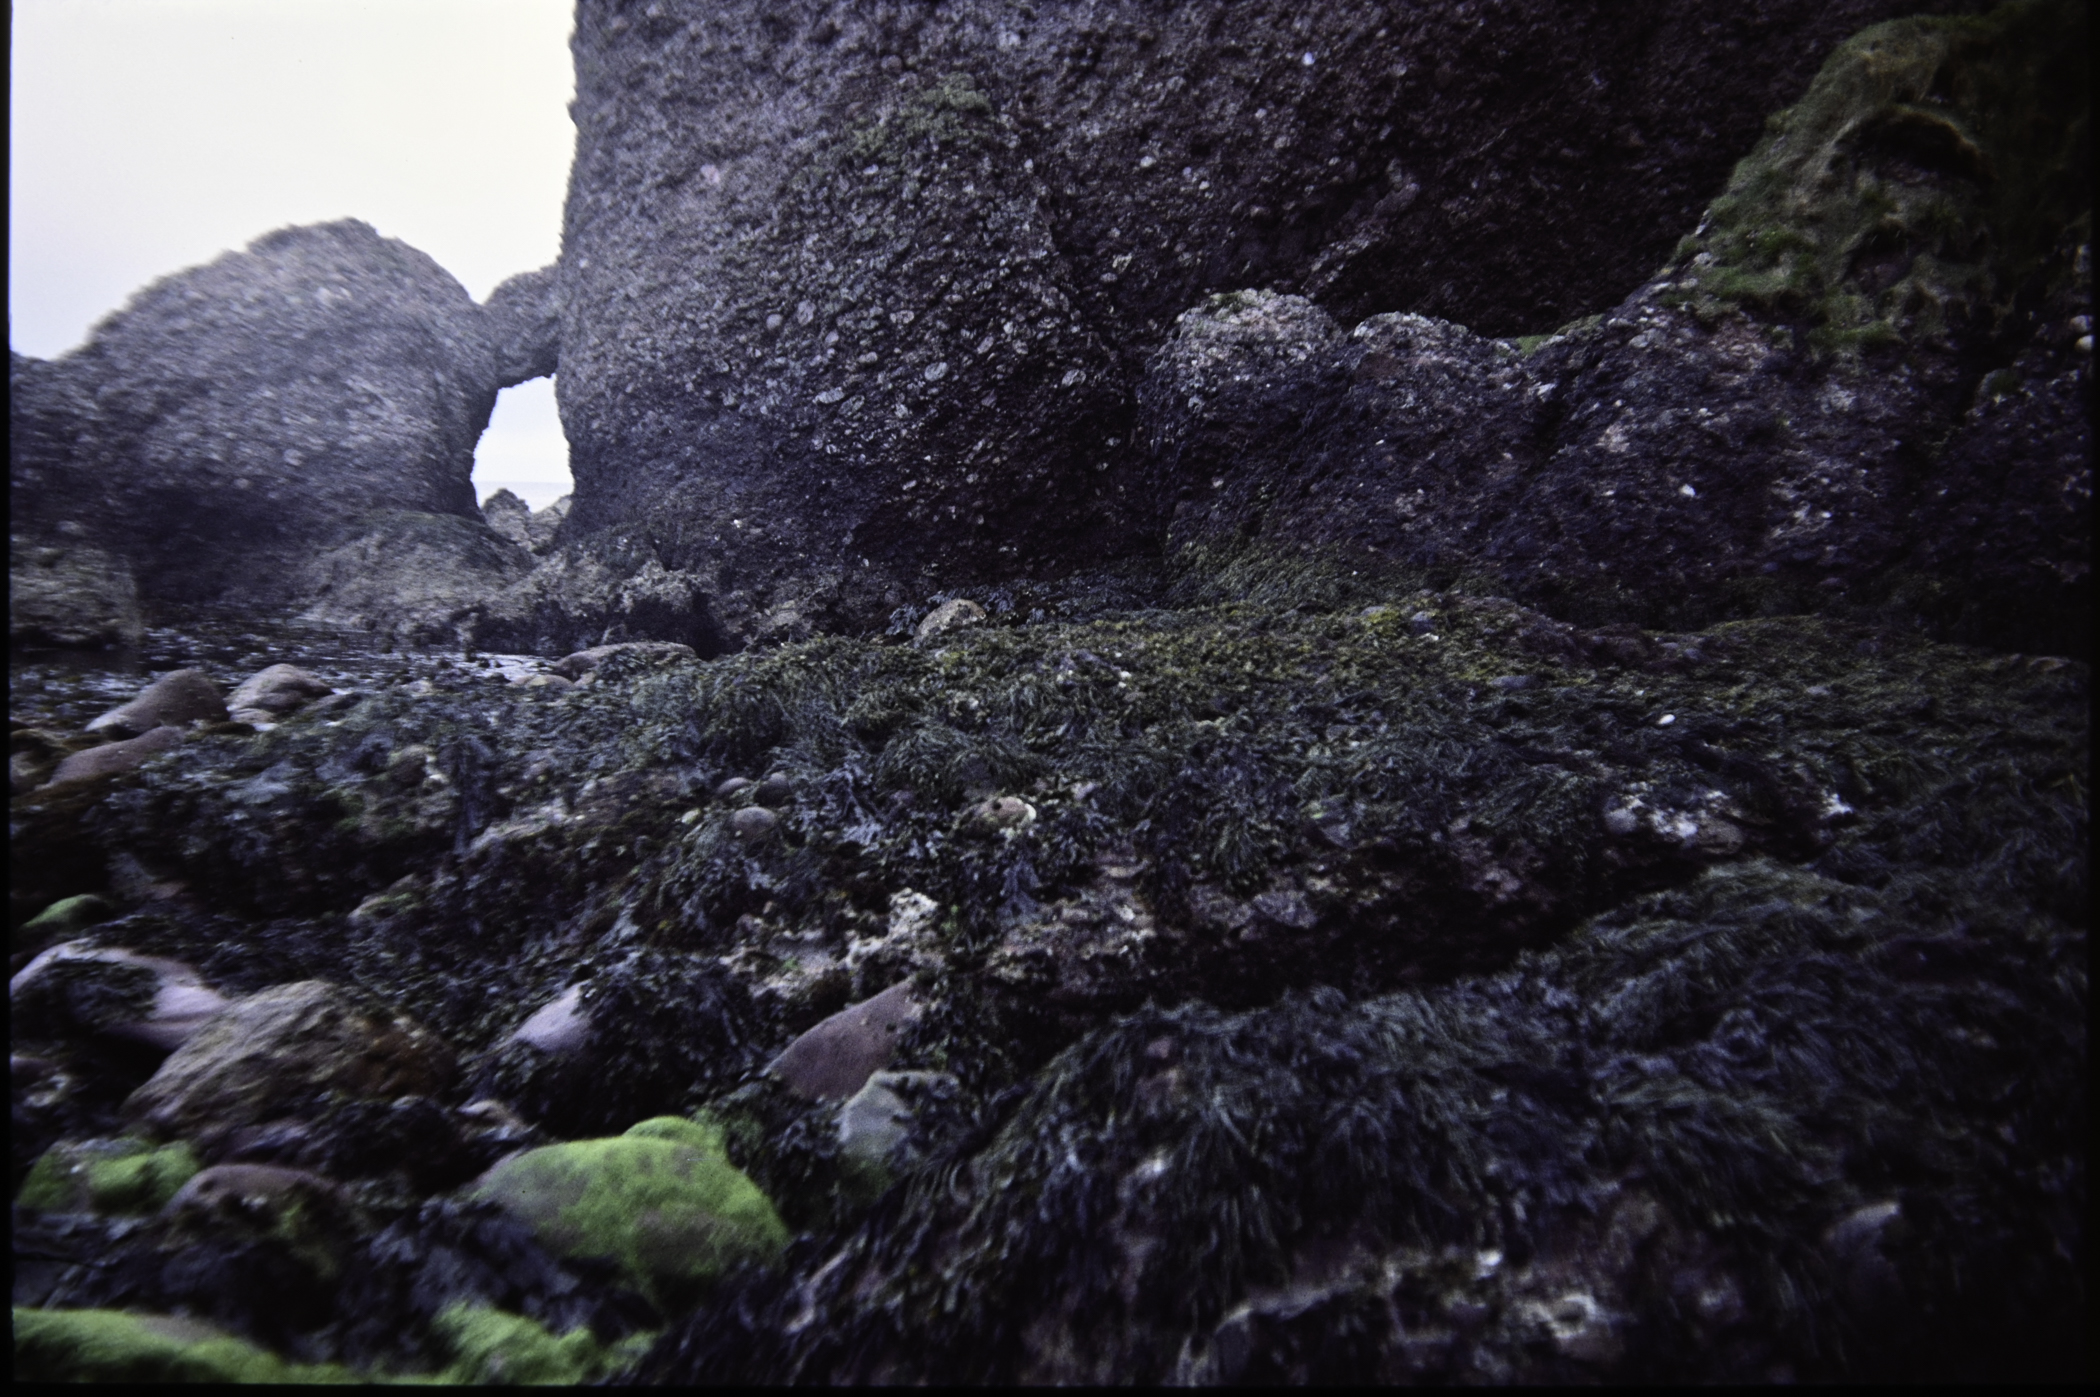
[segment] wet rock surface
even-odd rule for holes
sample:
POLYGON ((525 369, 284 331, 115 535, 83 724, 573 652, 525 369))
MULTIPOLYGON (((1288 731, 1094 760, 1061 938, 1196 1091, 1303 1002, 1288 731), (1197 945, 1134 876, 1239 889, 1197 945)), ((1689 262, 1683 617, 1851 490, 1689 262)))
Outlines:
POLYGON ((86 724, 86 733, 101 733, 114 738, 135 737, 162 726, 179 728, 193 722, 220 722, 228 717, 226 704, 216 685, 200 669, 182 669, 164 676, 150 685, 135 698, 86 724))
POLYGON ((10 643, 97 648, 136 643, 142 638, 143 620, 135 578, 123 557, 70 539, 38 544, 11 534, 9 579, 10 643))
POLYGON ((1611 310, 1550 335, 1500 341, 1422 314, 1378 314, 1346 328, 1305 298, 1252 291, 1217 296, 1182 314, 1139 386, 1138 434, 1166 542, 1209 566, 1252 545, 1240 587, 1286 556, 1320 552, 1347 569, 1392 570, 1445 585, 1468 576, 1572 619, 1694 626, 1731 615, 1817 610, 1882 617, 1958 636, 2079 654, 2087 644, 2091 427, 2068 407, 2090 390, 2090 355, 2073 347, 2091 295, 2083 68, 2058 46, 2083 44, 2082 19, 2043 7, 1958 23, 1907 19, 1842 45, 1800 103, 1784 112, 1663 269, 1611 310), (1948 143, 1939 156, 1863 134, 1908 124, 1948 143))

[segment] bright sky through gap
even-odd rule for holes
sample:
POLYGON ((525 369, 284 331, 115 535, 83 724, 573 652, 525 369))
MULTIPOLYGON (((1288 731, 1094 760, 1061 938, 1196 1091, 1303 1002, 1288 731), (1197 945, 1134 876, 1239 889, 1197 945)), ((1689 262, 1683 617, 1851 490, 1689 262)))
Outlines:
MULTIPOLYGON (((51 358, 81 344, 94 324, 155 278, 207 261, 282 226, 354 217, 431 255, 480 300, 505 278, 555 260, 574 131, 570 121, 572 0, 12 0, 8 339, 16 352, 51 358)), ((568 463, 545 380, 504 392, 477 462, 476 485, 482 497, 505 485, 539 508, 568 489, 568 463)))

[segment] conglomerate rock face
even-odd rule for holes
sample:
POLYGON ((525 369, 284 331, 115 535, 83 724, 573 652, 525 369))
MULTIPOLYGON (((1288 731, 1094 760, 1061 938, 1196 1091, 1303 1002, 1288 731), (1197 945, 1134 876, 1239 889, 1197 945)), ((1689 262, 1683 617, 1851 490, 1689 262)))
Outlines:
POLYGON ((1842 46, 1798 105, 1781 114, 1672 262, 1610 311, 1546 337, 1491 341, 1460 325, 1408 313, 1371 316, 1347 331, 1309 300, 1260 291, 1217 296, 1182 315, 1138 388, 1146 489, 1170 548, 1320 550, 1352 569, 1400 568, 1443 584, 1465 576, 1578 617, 1692 625, 1717 616, 1855 608, 1970 636, 2073 652, 2089 644, 2090 361, 2090 193, 2082 12, 2040 5, 1979 19, 1902 21, 1873 28, 1842 46))
POLYGON ((730 634, 775 637, 884 614, 919 582, 1059 568, 1131 547, 1128 401, 1143 357, 1205 292, 1260 286, 1309 295, 1347 315, 1408 308, 1501 334, 1537 330, 1609 303, 1662 260, 1768 113, 1796 93, 1839 38, 1908 5, 1770 5, 1749 16, 1674 4, 1641 11, 1517 3, 1396 15, 1386 6, 957 5, 937 8, 649 4, 583 3, 577 21, 579 147, 565 226, 560 394, 578 483, 576 525, 625 537, 685 573, 730 634))
POLYGON ((475 302, 429 257, 354 220, 273 232, 240 251, 153 284, 99 326, 86 346, 49 364, 15 360, 13 422, 31 428, 11 450, 11 497, 17 509, 46 524, 73 523, 98 545, 129 560, 146 600, 174 604, 226 602, 265 608, 301 594, 312 549, 346 540, 374 515, 398 511, 479 520, 470 484, 474 449, 503 380, 475 302))

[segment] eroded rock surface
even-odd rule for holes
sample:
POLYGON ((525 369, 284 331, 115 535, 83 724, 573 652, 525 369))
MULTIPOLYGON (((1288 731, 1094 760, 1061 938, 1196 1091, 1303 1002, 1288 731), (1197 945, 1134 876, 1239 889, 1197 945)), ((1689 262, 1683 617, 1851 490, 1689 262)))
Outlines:
POLYGON ((1489 340, 1462 326, 1413 314, 1374 315, 1346 331, 1306 299, 1255 291, 1219 296, 1181 316, 1139 390, 1148 489, 1168 545, 1207 554, 1325 552, 1333 564, 1448 581, 1471 576, 1572 618, 1694 625, 1716 617, 1809 609, 1892 614, 1944 632, 2082 654, 2088 623, 2090 424, 2081 411, 2091 352, 2075 348, 2091 293, 2083 61, 2080 17, 2042 5, 1978 20, 1894 22, 1849 41, 1755 150, 1666 268, 1605 315, 1539 341, 1489 340))
POLYGON ((690 579, 699 604, 735 637, 778 633, 783 610, 822 626, 864 625, 900 604, 921 571, 951 582, 995 572, 1054 571, 1132 547, 1129 403, 1137 366, 1181 311, 1210 291, 1263 285, 1313 296, 1353 317, 1400 306, 1508 334, 1544 327, 1610 303, 1662 259, 1769 112, 1794 95, 1839 38, 1905 7, 1868 3, 1761 10, 1753 21, 1694 6, 1571 14, 1562 5, 1501 4, 1453 23, 1375 5, 1044 8, 976 3, 929 12, 679 3, 644 13, 587 3, 576 30, 579 145, 561 276, 561 400, 578 484, 577 531, 648 539, 649 560, 690 579))

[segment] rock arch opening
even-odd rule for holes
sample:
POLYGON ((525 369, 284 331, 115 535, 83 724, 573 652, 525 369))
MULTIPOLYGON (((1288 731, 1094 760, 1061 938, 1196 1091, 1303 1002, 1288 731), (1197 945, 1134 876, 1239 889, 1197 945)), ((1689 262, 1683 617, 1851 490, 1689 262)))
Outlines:
POLYGON ((488 424, 477 443, 472 479, 476 500, 484 506, 501 491, 509 491, 534 512, 543 511, 569 495, 573 488, 567 443, 557 409, 552 375, 530 379, 500 390, 488 424))

